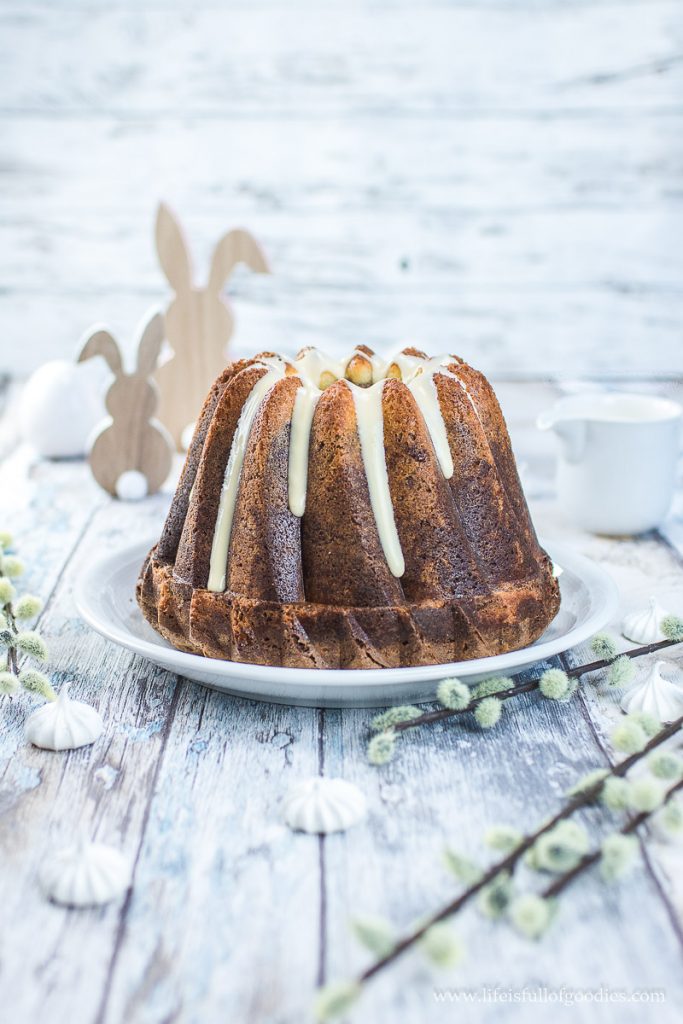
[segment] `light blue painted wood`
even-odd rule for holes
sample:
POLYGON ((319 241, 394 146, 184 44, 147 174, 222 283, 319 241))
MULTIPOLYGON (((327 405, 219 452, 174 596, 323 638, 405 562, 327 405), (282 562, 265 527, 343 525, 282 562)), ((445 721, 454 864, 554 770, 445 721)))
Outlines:
MULTIPOLYGON (((99 1, 18 4, 0 3, 0 234, 0 368, 23 373, 45 358, 74 352, 83 328, 104 317, 125 337, 149 303, 167 298, 151 245, 155 202, 171 199, 187 223, 201 276, 218 229, 244 222, 265 242, 276 274, 271 278, 237 275, 238 346, 248 350, 316 343, 341 351, 362 341, 387 348, 405 340, 459 352, 494 375, 680 375, 683 314, 681 235, 681 7, 676 2, 442 2, 190 4, 159 0, 113 5, 99 1)), ((107 732, 93 748, 65 756, 43 753, 23 745, 24 697, 2 712, 0 771, 1 906, 0 1005, 16 1024, 42 1019, 89 1024, 239 1021, 296 1024, 306 1019, 316 978, 342 975, 365 960, 347 929, 350 914, 377 910, 401 925, 432 908, 453 889, 438 860, 446 838, 475 851, 484 827, 500 820, 531 824, 553 809, 574 772, 610 755, 606 739, 617 697, 596 687, 564 714, 530 697, 490 736, 446 727, 403 743, 397 764, 378 772, 363 761, 370 712, 315 712, 232 700, 183 683, 106 644, 79 623, 71 597, 74 581, 96 552, 160 524, 168 494, 131 507, 103 499, 81 464, 40 464, 26 458, 3 422, 0 449, 12 453, 0 468, 0 523, 15 530, 30 567, 26 584, 50 600, 43 618, 58 683, 73 676, 75 693, 101 707, 107 732), (47 905, 35 885, 38 862, 81 823, 135 859, 135 885, 126 903, 80 914, 47 905), (321 770, 360 782, 371 802, 368 824, 325 841, 286 832, 279 814, 289 781, 321 770)), ((411 1024, 454 1019, 454 1005, 434 1003, 434 985, 664 986, 668 1000, 648 1017, 640 1004, 603 1019, 669 1021, 680 999, 681 854, 649 838, 646 859, 632 879, 607 895, 595 880, 582 883, 562 912, 553 947, 527 945, 468 914, 459 927, 470 948, 470 965, 452 978, 431 975, 413 956, 378 980, 355 1018, 411 1024)), ((655 590, 680 613, 680 557, 653 536, 630 544, 587 537, 569 528, 550 499, 551 449, 533 432, 533 415, 552 398, 551 388, 507 385, 502 397, 542 533, 563 537, 610 568, 627 605, 655 590)), ((680 498, 664 535, 682 551, 680 498)), ((496 1019, 527 1022, 529 1013, 497 1006, 496 1019)), ((468 1016, 477 1024, 493 1015, 487 1005, 468 1016)), ((581 1006, 572 1020, 602 1020, 581 1006)))
MULTIPOLYGON (((72 677, 75 693, 101 708, 106 734, 91 748, 58 756, 24 746, 21 725, 30 702, 22 698, 5 708, 0 742, 0 830, 5 868, 0 875, 0 901, 10 937, 0 959, 0 1003, 17 1024, 38 1020, 48 999, 52 1021, 154 1023, 175 1019, 199 1024, 228 1019, 285 1024, 306 1020, 316 980, 343 976, 368 961, 348 929, 352 914, 384 913, 400 928, 433 909, 455 890, 439 859, 447 840, 476 855, 484 828, 499 821, 529 827, 554 809, 576 775, 609 756, 604 738, 616 713, 615 695, 589 684, 584 705, 557 708, 534 695, 508 707, 502 727, 485 735, 465 723, 403 738, 397 762, 380 771, 365 764, 370 712, 322 712, 235 700, 183 682, 104 642, 79 621, 72 600, 73 583, 97 552, 159 526, 168 494, 128 506, 101 498, 82 463, 34 463, 19 452, 0 466, 1 519, 17 532, 31 570, 27 582, 52 596, 43 617, 57 683, 72 677), (45 902, 36 884, 37 864, 81 825, 124 850, 136 864, 131 898, 99 911, 70 912, 45 902), (322 772, 356 781, 368 795, 368 823, 326 840, 288 833, 281 821, 281 800, 293 780, 322 772)), ((452 975, 433 974, 412 954, 373 985, 354 1020, 384 1017, 405 1024, 452 1019, 452 1005, 434 1003, 434 987, 666 988, 668 1001, 652 1019, 672 1021, 680 992, 681 854, 650 839, 646 859, 621 887, 607 891, 594 879, 580 883, 563 905, 551 943, 530 945, 468 913, 457 926, 470 951, 466 967, 452 975)), ((532 508, 540 531, 565 538, 610 568, 626 601, 636 601, 654 585, 668 604, 680 593, 680 564, 669 548, 652 536, 630 543, 587 537, 562 524, 557 509, 544 497, 532 508)), ((503 400, 514 431, 524 440, 537 403, 549 398, 545 387, 507 384, 503 400)), ((529 1007, 505 1006, 496 1011, 502 1020, 525 1024, 529 1007)), ((620 1020, 643 1020, 642 1007, 620 1007, 620 1020)), ((591 1023, 591 1007, 581 1006, 572 1018, 591 1023)), ((491 1010, 485 1005, 467 1019, 486 1021, 491 1010)))

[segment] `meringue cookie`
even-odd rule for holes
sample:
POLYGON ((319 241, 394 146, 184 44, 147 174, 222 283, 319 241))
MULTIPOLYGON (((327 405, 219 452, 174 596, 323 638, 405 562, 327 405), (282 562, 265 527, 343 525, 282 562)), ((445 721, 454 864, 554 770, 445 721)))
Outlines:
POLYGON ((118 850, 104 844, 91 842, 83 835, 76 844, 58 851, 47 860, 40 873, 40 883, 46 895, 54 902, 68 906, 81 907, 104 904, 120 896, 129 888, 131 881, 131 870, 129 862, 118 850))
POLYGON ((638 644, 645 645, 658 642, 667 639, 661 629, 661 623, 668 613, 665 609, 660 606, 655 597, 650 597, 647 607, 635 611, 624 618, 621 628, 622 634, 628 639, 638 644))
POLYGON ((98 711, 83 702, 72 700, 68 694, 70 683, 62 685, 56 700, 44 705, 30 715, 25 724, 25 736, 27 741, 40 748, 58 751, 78 748, 95 742, 103 732, 103 721, 98 711))
POLYGON ((648 674, 643 680, 636 683, 626 691, 621 702, 621 708, 627 713, 643 711, 653 715, 657 720, 663 723, 668 723, 683 715, 683 688, 662 676, 661 671, 668 663, 664 661, 657 661, 648 674))
POLYGON ((285 799, 284 806, 284 815, 286 823, 292 830, 318 834, 325 834, 345 830, 361 821, 366 813, 366 799, 358 787, 342 779, 321 777, 317 776, 301 782, 291 788, 285 799))

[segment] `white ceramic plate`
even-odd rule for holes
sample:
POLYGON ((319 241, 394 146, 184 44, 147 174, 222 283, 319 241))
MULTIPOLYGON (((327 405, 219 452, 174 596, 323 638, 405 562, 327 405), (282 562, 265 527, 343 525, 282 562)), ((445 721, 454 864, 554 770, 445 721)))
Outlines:
POLYGON ((564 545, 548 542, 543 545, 563 571, 560 577, 561 610, 542 638, 528 648, 502 655, 444 665, 372 670, 321 670, 270 667, 210 659, 177 651, 155 632, 143 618, 135 600, 135 584, 143 559, 155 540, 147 540, 112 553, 95 563, 77 584, 76 603, 82 618, 102 636, 177 674, 234 695, 280 703, 320 707, 373 707, 434 699, 435 682, 453 674, 469 683, 494 674, 512 674, 581 643, 605 626, 618 609, 616 587, 603 569, 564 545))

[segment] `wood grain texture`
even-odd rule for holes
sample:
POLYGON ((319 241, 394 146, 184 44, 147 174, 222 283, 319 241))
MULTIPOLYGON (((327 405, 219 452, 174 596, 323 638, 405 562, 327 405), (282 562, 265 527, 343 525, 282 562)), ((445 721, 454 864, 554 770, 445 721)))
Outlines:
MULTIPOLYGON (((19 20, 12 9, 4 16, 27 60, 8 81, 3 107, 14 113, 36 107, 94 112, 104 110, 171 116, 222 114, 233 109, 258 118, 268 107, 292 115, 340 110, 358 115, 376 109, 404 112, 457 111, 551 111, 670 106, 683 70, 673 58, 682 34, 676 0, 655 0, 647 4, 560 4, 493 5, 434 3, 424 5, 347 3, 337 0, 320 11, 307 2, 290 5, 230 3, 181 11, 175 3, 150 5, 136 20, 129 10, 103 7, 84 18, 81 5, 34 6, 19 20), (41 31, 54 43, 43 57, 43 76, 34 78, 27 44, 41 31), (70 68, 74 31, 79 31, 83 58, 70 68), (154 38, 159 56, 169 52, 175 60, 149 60, 149 40, 154 38)), ((3 56, 11 60, 13 48, 5 35, 3 56)))
MULTIPOLYGON (((448 844, 468 856, 485 861, 491 856, 482 846, 482 821, 531 829, 561 803, 563 794, 580 774, 604 760, 597 754, 590 724, 582 715, 579 702, 563 708, 532 694, 506 708, 500 728, 484 735, 470 726, 443 726, 427 743, 409 739, 401 748, 400 760, 379 773, 362 763, 366 723, 358 713, 350 731, 337 712, 325 712, 329 740, 344 733, 344 748, 330 741, 325 770, 358 779, 373 792, 376 815, 371 833, 350 835, 340 842, 326 840, 328 966, 331 975, 342 977, 369 964, 368 953, 348 943, 343 927, 349 916, 377 912, 406 930, 424 913, 424 908, 440 906, 446 893, 456 894, 457 887, 444 868, 441 851, 448 844), (413 865, 408 876, 404 864, 413 865)), ((582 884, 562 906, 551 949, 523 941, 508 929, 490 924, 475 910, 468 910, 453 927, 468 947, 466 966, 448 973, 429 970, 419 952, 412 953, 370 991, 357 1020, 378 1020, 394 1005, 401 1020, 451 1021, 456 1011, 453 1004, 435 1005, 433 988, 520 989, 526 984, 585 989, 607 984, 624 990, 666 988, 671 999, 679 998, 669 986, 680 970, 680 945, 666 909, 660 903, 657 884, 641 864, 630 886, 607 892, 596 878, 582 884), (634 926, 632 901, 635 891, 648 906, 648 923, 641 929, 634 926), (663 962, 651 956, 652 942, 662 952, 663 962)), ((533 1009, 501 1005, 469 1010, 472 1020, 528 1021, 533 1009)), ((595 1007, 576 1005, 571 1020, 596 1021, 595 1007)), ((638 1020, 637 1011, 626 1009, 626 1019, 638 1020)), ((585 823, 595 825, 595 814, 588 813, 585 823)), ((526 884, 533 887, 533 879, 522 871, 526 884)))
POLYGON ((159 405, 159 392, 153 377, 164 337, 164 318, 157 311, 145 322, 136 341, 136 366, 133 372, 124 372, 122 355, 117 342, 107 330, 97 329, 86 339, 78 358, 78 362, 102 356, 114 376, 106 395, 105 404, 110 417, 104 421, 91 443, 88 460, 94 476, 100 486, 112 496, 120 496, 120 485, 125 473, 139 474, 144 480, 142 496, 155 494, 167 478, 171 469, 173 444, 170 433, 154 418, 159 405))
MULTIPOLYGON (((158 199, 167 196, 186 223, 202 278, 220 227, 243 223, 262 241, 272 262, 272 278, 238 270, 229 284, 238 319, 234 353, 320 344, 338 353, 363 342, 384 350, 410 339, 433 350, 454 350, 498 378, 558 375, 566 392, 582 377, 636 377, 638 390, 662 390, 643 376, 668 375, 667 394, 682 398, 683 16, 676 0, 502 0, 227 2, 59 0, 49 4, 0 0, 0 280, 0 371, 23 374, 46 358, 73 355, 85 324, 106 319, 127 340, 145 307, 171 299, 153 252, 153 218, 158 199)), ((12 381, 0 441, 0 526, 12 529, 29 567, 25 585, 48 601, 40 623, 50 644, 56 684, 73 678, 73 693, 101 708, 106 732, 93 747, 59 756, 25 746, 22 722, 33 704, 26 695, 0 708, 0 1016, 18 1024, 149 1024, 298 1024, 309 1019, 314 985, 365 965, 367 956, 350 936, 349 917, 380 912, 403 929, 455 890, 440 861, 445 842, 478 856, 484 828, 499 821, 530 826, 554 809, 577 773, 615 758, 607 740, 620 695, 588 679, 581 698, 561 709, 532 695, 507 708, 502 726, 485 736, 466 725, 403 738, 397 762, 379 771, 364 763, 370 713, 287 708, 229 698, 171 676, 105 642, 80 623, 72 600, 73 583, 97 555, 160 527, 170 490, 135 505, 109 502, 81 462, 39 463, 17 443, 11 410, 19 390, 12 381), (128 898, 102 909, 76 913, 46 903, 37 887, 37 867, 81 825, 134 859, 134 886, 128 898), (344 776, 366 791, 370 812, 366 825, 323 839, 289 833, 281 823, 281 801, 291 781, 317 773, 344 776)), ((682 851, 647 835, 635 875, 612 890, 586 878, 563 904, 550 943, 530 944, 468 912, 456 928, 469 947, 466 965, 452 976, 434 973, 412 954, 376 982, 351 1020, 422 1024, 459 1020, 519 1024, 550 1017, 544 1006, 437 1003, 435 988, 526 987, 665 989, 666 1004, 575 1005, 564 1014, 571 1021, 668 1024, 681 1016, 682 851)), ((629 543, 589 537, 567 526, 553 502, 553 441, 533 429, 534 415, 553 401, 558 388, 542 381, 499 388, 539 530, 575 546, 610 569, 628 611, 651 593, 682 614, 683 487, 661 532, 629 543)))
MULTIPOLYGON (((681 585, 682 562, 679 555, 655 536, 637 543, 591 538, 572 530, 571 542, 595 560, 607 565, 619 589, 621 598, 620 617, 614 624, 614 634, 618 638, 621 651, 634 645, 620 635, 619 628, 622 617, 629 612, 646 606, 649 595, 655 595, 667 610, 683 617, 683 589, 681 585)), ((659 832, 650 830, 647 845, 647 866, 662 888, 670 914, 680 928, 683 921, 683 886, 680 875, 680 851, 659 832)), ((619 703, 624 692, 622 688, 614 689, 606 686, 603 677, 589 677, 582 693, 582 699, 599 744, 612 763, 621 757, 610 748, 609 729, 620 717, 619 703)), ((578 664, 589 656, 588 644, 567 653, 566 662, 570 665, 578 664)), ((657 660, 655 655, 638 660, 636 679, 644 678, 657 660)), ((664 658, 675 672, 681 668, 680 653, 675 649, 670 653, 665 651, 664 658)), ((671 527, 680 530, 679 519, 672 519, 671 527)), ((672 745, 680 748, 680 742, 672 745)))
MULTIPOLYGON (((402 738, 398 760, 380 771, 365 764, 370 711, 329 711, 273 706, 222 696, 163 672, 102 640, 79 621, 71 598, 74 582, 99 553, 160 528, 169 491, 135 505, 110 502, 95 485, 83 463, 43 463, 20 448, 0 465, 0 521, 13 530, 30 569, 25 583, 48 600, 40 625, 50 642, 56 684, 73 678, 73 691, 104 713, 106 734, 92 747, 60 756, 25 746, 22 730, 30 699, 4 703, 0 745, 0 840, 5 868, 0 875, 0 1005, 14 1024, 34 1024, 49 1009, 55 1024, 159 1024, 171 1020, 201 1024, 230 1020, 291 1024, 308 1020, 315 982, 343 976, 367 963, 367 956, 350 935, 349 918, 370 912, 386 915, 400 930, 442 902, 455 888, 440 859, 446 842, 473 856, 485 856, 480 840, 486 827, 498 822, 530 827, 554 809, 578 774, 613 757, 606 738, 617 712, 616 696, 593 678, 570 706, 556 706, 533 694, 507 706, 502 725, 485 735, 465 722, 402 738), (72 912, 45 902, 36 884, 37 865, 81 825, 124 850, 135 861, 134 886, 128 898, 100 910, 72 912), (291 782, 318 772, 358 783, 370 802, 368 821, 347 833, 323 838, 291 834, 281 823, 281 800, 291 782)), ((614 1013, 583 1001, 566 1013, 574 1021, 674 1022, 683 996, 681 850, 648 837, 634 875, 613 889, 587 878, 564 900, 550 941, 534 945, 468 911, 456 927, 469 949, 465 966, 455 973, 434 973, 415 952, 374 984, 351 1021, 386 1019, 402 1024, 449 1021, 462 1010, 436 999, 434 990, 535 987, 666 991, 665 1005, 621 1004, 614 1013)), ((508 384, 500 390, 516 449, 535 499, 533 509, 539 530, 569 542, 609 568, 628 609, 655 588, 662 601, 683 614, 680 555, 655 534, 630 543, 591 537, 567 527, 552 501, 547 440, 531 432, 532 417, 557 394, 547 385, 508 384)), ((529 1004, 469 1005, 465 1020, 528 1024, 529 1004)))
POLYGON ((238 273, 229 287, 239 305, 235 346, 283 350, 321 342, 338 353, 362 342, 387 348, 411 339, 433 350, 457 349, 488 372, 559 373, 571 362, 577 372, 680 373, 683 294, 681 289, 682 17, 675 1, 589 3, 332 3, 192 5, 156 0, 140 5, 73 4, 0 6, 3 160, 0 169, 0 275, 0 366, 29 369, 49 355, 70 353, 86 323, 104 318, 125 338, 147 304, 169 296, 154 259, 151 224, 159 197, 168 197, 186 224, 203 267, 220 224, 243 223, 263 242, 273 263, 273 279, 238 273))
POLYGON ((158 416, 174 440, 177 450, 183 450, 183 431, 194 424, 208 391, 228 362, 228 344, 234 328, 234 316, 231 308, 221 294, 237 264, 243 264, 254 272, 269 273, 265 255, 253 236, 243 229, 231 229, 219 239, 213 252, 206 286, 199 286, 194 278, 190 249, 175 215, 166 204, 161 203, 157 211, 155 230, 156 247, 160 265, 175 294, 164 315, 166 339, 172 351, 170 357, 158 366, 154 374, 160 396, 158 416))

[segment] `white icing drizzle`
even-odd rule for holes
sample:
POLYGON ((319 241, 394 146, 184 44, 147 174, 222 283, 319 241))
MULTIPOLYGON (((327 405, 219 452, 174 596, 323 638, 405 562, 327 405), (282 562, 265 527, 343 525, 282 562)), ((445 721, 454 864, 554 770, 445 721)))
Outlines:
POLYGON ((433 372, 424 372, 419 368, 412 380, 406 384, 412 394, 424 419, 430 435, 440 467, 445 478, 450 479, 454 472, 454 467, 445 424, 439 403, 433 372))
POLYGON ((391 364, 391 360, 387 361, 377 354, 368 355, 367 353, 363 353, 370 363, 372 367, 372 381, 375 383, 386 378, 388 369, 391 364))
POLYGON ((307 488, 310 435, 315 408, 322 393, 319 389, 302 378, 302 386, 297 389, 291 421, 290 442, 288 466, 288 499, 291 512, 298 517, 302 517, 305 511, 307 488))
POLYGON ((224 476, 212 545, 207 590, 221 592, 226 588, 227 559, 234 512, 239 486, 243 462, 252 424, 264 397, 276 381, 283 378, 285 374, 285 364, 282 360, 263 359, 263 364, 268 367, 268 372, 257 381, 244 404, 237 426, 224 476))
POLYGON ((294 360, 294 366, 301 377, 316 387, 319 385, 321 375, 325 372, 329 372, 337 379, 344 379, 347 365, 356 353, 355 351, 349 357, 339 361, 334 360, 316 348, 308 348, 294 360))
POLYGON ((383 380, 366 389, 350 385, 354 401, 359 437, 371 504, 381 544, 390 570, 395 577, 401 577, 405 570, 405 563, 396 527, 385 459, 382 404, 383 380))
POLYGON ((388 361, 384 372, 386 373, 390 365, 394 363, 398 366, 401 372, 401 377, 404 383, 407 383, 414 375, 419 368, 427 365, 427 361, 421 357, 402 352, 398 352, 392 359, 388 361))
POLYGON ((454 375, 455 374, 446 373, 447 376, 452 377, 466 397, 477 419, 481 424, 481 417, 479 411, 473 398, 464 381, 460 378, 454 375))
POLYGON ((438 372, 448 376, 454 376, 445 369, 453 360, 451 356, 445 355, 429 358, 418 356, 403 352, 399 352, 384 363, 384 376, 392 364, 397 364, 401 372, 401 378, 404 383, 408 384, 418 375, 423 373, 432 376, 438 372))
MULTIPOLYGON (((335 379, 344 380, 353 397, 362 456, 372 508, 381 545, 391 572, 396 578, 404 575, 405 563, 396 526, 385 459, 382 402, 383 387, 389 367, 394 363, 400 368, 402 381, 411 392, 427 427, 441 471, 447 480, 453 475, 454 466, 434 378, 439 373, 458 381, 467 395, 467 390, 459 379, 445 368, 452 361, 449 356, 428 359, 403 353, 385 359, 356 350, 346 359, 335 361, 316 348, 309 348, 291 363, 303 385, 297 389, 291 420, 288 466, 288 501, 291 512, 298 517, 303 516, 306 507, 310 437, 314 412, 323 391, 319 388, 321 375, 327 372, 335 379), (346 369, 355 355, 367 359, 371 363, 373 385, 362 388, 345 378, 346 369)), ((287 365, 283 359, 262 357, 258 362, 269 370, 255 385, 245 402, 237 427, 224 477, 211 551, 208 587, 210 591, 224 591, 226 584, 227 560, 231 533, 243 462, 253 421, 270 388, 285 375, 287 365)))

